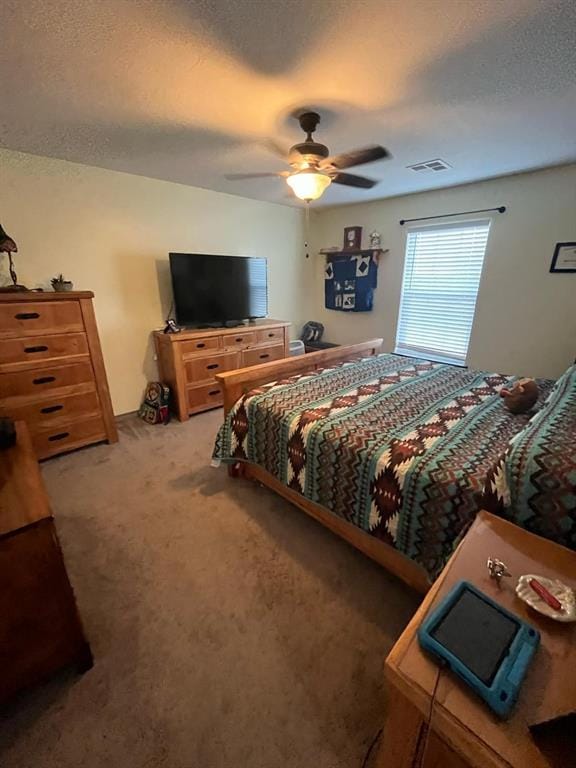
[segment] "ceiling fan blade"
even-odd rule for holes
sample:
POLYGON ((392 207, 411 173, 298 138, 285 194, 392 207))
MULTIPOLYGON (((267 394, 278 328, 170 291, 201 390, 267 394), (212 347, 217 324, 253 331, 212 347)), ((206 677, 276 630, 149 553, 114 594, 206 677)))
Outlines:
POLYGON ((289 175, 290 171, 279 171, 277 172, 249 173, 245 173, 229 174, 225 175, 226 180, 235 181, 254 179, 258 178, 285 177, 289 175))
POLYGON ((333 167, 337 169, 344 169, 372 162, 390 157, 390 154, 383 146, 375 145, 326 158, 320 165, 322 167, 333 167))
POLYGON ((334 183, 352 187, 363 188, 369 189, 377 185, 379 181, 374 180, 364 177, 352 174, 344 173, 337 173, 331 176, 333 184, 334 183))
POLYGON ((266 138, 268 139, 263 139, 260 143, 261 146, 278 157, 286 162, 290 151, 290 146, 284 146, 279 142, 270 138, 266 138))

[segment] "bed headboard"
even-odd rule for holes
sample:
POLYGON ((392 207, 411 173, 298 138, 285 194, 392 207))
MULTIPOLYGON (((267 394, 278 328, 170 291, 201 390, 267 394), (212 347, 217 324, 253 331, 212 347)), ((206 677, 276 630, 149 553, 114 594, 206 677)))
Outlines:
POLYGON ((216 378, 223 388, 225 414, 229 411, 241 396, 252 389, 270 381, 327 367, 331 365, 363 357, 379 354, 384 339, 378 338, 355 344, 335 347, 315 352, 240 369, 226 373, 216 374, 216 378))

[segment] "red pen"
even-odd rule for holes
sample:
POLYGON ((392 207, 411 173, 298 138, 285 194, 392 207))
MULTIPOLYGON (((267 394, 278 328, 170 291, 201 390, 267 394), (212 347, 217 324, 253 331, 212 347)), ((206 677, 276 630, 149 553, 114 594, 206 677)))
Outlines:
POLYGON ((540 582, 535 579, 531 579, 529 582, 529 586, 533 589, 546 604, 556 611, 562 611, 563 609, 562 605, 540 582))

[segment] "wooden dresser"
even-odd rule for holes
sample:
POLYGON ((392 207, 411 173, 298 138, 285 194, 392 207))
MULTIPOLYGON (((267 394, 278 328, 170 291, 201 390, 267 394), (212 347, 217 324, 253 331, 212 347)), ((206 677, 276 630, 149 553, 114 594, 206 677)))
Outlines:
POLYGON ((105 440, 114 442, 118 440, 92 302, 93 294, 89 292, 25 292, 0 294, 0 415, 25 420, 29 428, 37 457, 41 459, 82 446, 105 440))
POLYGON ((0 703, 20 689, 40 681, 65 665, 74 664, 81 673, 92 667, 92 655, 84 634, 65 567, 49 504, 25 422, 16 422, 17 442, 14 447, 0 452, 0 703))
POLYGON ((174 406, 178 417, 183 422, 191 415, 224 404, 221 386, 214 378, 215 374, 289 357, 289 322, 270 320, 260 320, 235 328, 189 330, 174 334, 165 334, 159 331, 154 333, 161 380, 171 386, 174 406))

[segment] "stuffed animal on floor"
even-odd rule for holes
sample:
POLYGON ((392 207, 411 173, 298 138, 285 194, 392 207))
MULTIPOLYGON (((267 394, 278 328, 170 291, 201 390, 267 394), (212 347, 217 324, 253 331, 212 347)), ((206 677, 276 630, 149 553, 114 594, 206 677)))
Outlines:
POLYGON ((529 411, 535 404, 538 398, 538 387, 535 379, 525 378, 516 381, 511 388, 501 388, 500 395, 504 400, 504 404, 512 413, 517 414, 523 413, 529 411))

